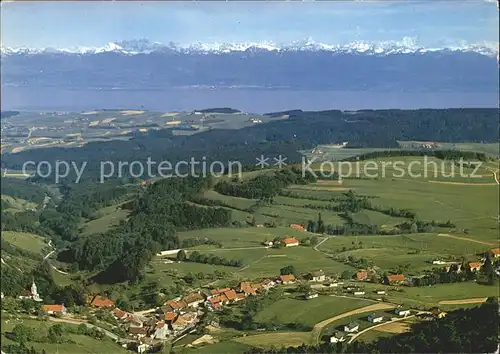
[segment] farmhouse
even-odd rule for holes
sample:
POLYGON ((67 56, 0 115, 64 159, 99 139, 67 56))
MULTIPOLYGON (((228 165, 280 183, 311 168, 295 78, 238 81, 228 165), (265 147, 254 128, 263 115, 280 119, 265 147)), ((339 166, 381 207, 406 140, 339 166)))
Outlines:
POLYGON ((251 282, 241 282, 238 287, 239 291, 243 293, 244 293, 245 296, 253 295, 257 295, 256 290, 250 283, 251 282))
POLYGON ((491 249, 490 252, 493 257, 496 258, 500 257, 500 248, 494 248, 496 249, 491 249))
POLYGON ((302 231, 306 231, 304 226, 299 224, 290 224, 290 227, 294 229, 302 231))
POLYGON ((235 298, 234 301, 237 302, 244 300, 246 298, 245 294, 241 293, 237 293, 235 298))
POLYGON ((356 273, 356 279, 359 280, 366 280, 368 276, 367 272, 363 270, 361 270, 356 273))
POLYGON ((164 304, 172 311, 175 312, 179 312, 183 309, 187 307, 187 305, 185 301, 169 300, 164 304))
POLYGON ((383 290, 377 290, 376 293, 378 295, 384 295, 387 293, 383 290))
POLYGON ((330 337, 330 343, 336 343, 345 341, 345 333, 340 331, 336 331, 333 336, 330 337))
POLYGON ((225 292, 230 290, 230 288, 224 288, 222 289, 214 289, 210 290, 210 295, 207 297, 209 298, 213 296, 219 295, 225 292))
POLYGON ((55 314, 65 314, 68 312, 63 304, 59 305, 55 304, 57 305, 43 305, 42 309, 50 315, 55 314))
POLYGON ((283 239, 283 243, 285 244, 285 247, 290 247, 297 246, 299 245, 299 241, 296 238, 292 237, 287 237, 283 239))
POLYGON ((385 277, 384 282, 385 284, 390 285, 399 285, 404 283, 406 279, 404 275, 400 274, 392 274, 394 275, 389 275, 385 277))
POLYGON ((481 263, 479 262, 470 262, 469 264, 468 262, 468 266, 471 272, 474 272, 479 271, 481 267, 481 263))
POLYGON ((306 299, 310 300, 309 299, 317 298, 318 296, 318 294, 316 293, 311 293, 306 295, 306 299))
POLYGON ((295 276, 293 274, 289 274, 287 275, 281 275, 279 279, 282 284, 287 285, 285 284, 290 284, 294 282, 295 282, 295 276))
POLYGON ((395 314, 399 316, 406 316, 410 314, 412 312, 408 309, 402 309, 400 308, 395 310, 395 314))
POLYGON ((173 321, 177 315, 173 312, 164 312, 162 317, 165 322, 169 323, 173 321))
POLYGON ((261 282, 263 289, 267 290, 275 286, 276 284, 273 280, 269 279, 266 279, 261 282))
POLYGON ((112 312, 113 317, 118 320, 122 320, 126 318, 127 318, 128 314, 127 313, 123 311, 118 308, 115 308, 112 312))
POLYGON ((236 299, 236 295, 237 295, 235 290, 232 289, 228 291, 223 294, 223 295, 227 296, 226 297, 229 301, 229 302, 237 300, 236 299))
POLYGON ((143 327, 130 327, 128 331, 131 336, 139 339, 146 336, 147 334, 147 328, 143 327))
POLYGON ((350 333, 357 332, 359 329, 359 324, 355 322, 351 322, 350 324, 344 326, 344 331, 350 333))
POLYGON ((97 307, 99 308, 112 307, 114 306, 114 302, 111 300, 105 297, 97 295, 97 296, 94 297, 91 303, 91 306, 97 307))
POLYGON ((325 281, 326 277, 323 271, 322 270, 318 270, 320 271, 313 272, 310 274, 310 278, 312 281, 319 282, 325 281))
POLYGON ((191 307, 196 308, 205 301, 204 297, 199 293, 193 293, 188 295, 183 298, 183 302, 187 304, 188 307, 191 307))
POLYGON ((158 339, 167 339, 165 338, 169 335, 169 331, 168 326, 165 322, 162 321, 160 321, 156 323, 153 335, 152 334, 153 338, 158 339))
POLYGON ((354 290, 353 295, 363 295, 366 293, 363 291, 355 291, 354 290))
POLYGON ((368 321, 371 323, 379 323, 383 321, 383 316, 373 314, 368 316, 368 321))

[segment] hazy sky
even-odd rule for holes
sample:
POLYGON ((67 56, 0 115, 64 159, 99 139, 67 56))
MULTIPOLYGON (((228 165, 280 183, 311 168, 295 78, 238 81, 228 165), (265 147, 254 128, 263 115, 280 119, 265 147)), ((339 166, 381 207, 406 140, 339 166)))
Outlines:
POLYGON ((449 46, 482 42, 498 43, 498 12, 495 0, 462 1, 458 0, 438 1, 421 1, 417 0, 395 1, 384 0, 377 2, 356 1, 330 2, 177 2, 63 2, 2 2, 2 45, 13 47, 25 46, 38 48, 47 47, 100 46, 112 41, 143 38, 164 43, 171 41, 183 44, 202 42, 249 42, 270 41, 281 43, 311 38, 316 41, 331 44, 343 44, 357 40, 372 41, 399 41, 406 37, 414 38, 419 45, 428 47, 449 46))

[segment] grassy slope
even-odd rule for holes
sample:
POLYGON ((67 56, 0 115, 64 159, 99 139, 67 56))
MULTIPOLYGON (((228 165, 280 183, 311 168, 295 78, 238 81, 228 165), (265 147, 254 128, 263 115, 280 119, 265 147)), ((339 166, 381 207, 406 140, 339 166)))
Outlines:
POLYGON ((321 321, 326 319, 354 309, 369 305, 370 302, 359 299, 342 298, 326 296, 319 296, 318 298, 307 300, 300 300, 289 298, 280 299, 269 307, 255 315, 255 320, 260 323, 265 323, 276 317, 280 323, 300 323, 308 325, 313 325, 321 321))
MULTIPOLYGON (((67 337, 77 343, 52 344, 50 343, 34 343, 30 342, 26 343, 27 348, 32 346, 37 350, 44 350, 48 353, 72 354, 75 353, 126 353, 126 351, 106 337, 105 340, 98 340, 87 336, 72 334, 67 337)), ((16 343, 6 338, 5 333, 11 331, 15 325, 21 323, 27 326, 37 329, 37 332, 46 331, 53 323, 27 319, 17 320, 5 320, 3 319, 1 323, 2 341, 2 346, 16 343)), ((76 326, 66 324, 65 325, 76 327, 76 326)))
POLYGON ((43 238, 37 235, 29 233, 9 231, 2 232, 2 237, 8 242, 17 247, 36 254, 41 254, 44 249, 48 247, 43 238))

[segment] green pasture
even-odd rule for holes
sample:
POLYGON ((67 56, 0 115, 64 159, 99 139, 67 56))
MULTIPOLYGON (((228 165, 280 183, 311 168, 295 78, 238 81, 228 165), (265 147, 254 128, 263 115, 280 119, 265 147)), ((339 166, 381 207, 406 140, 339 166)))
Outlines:
MULTIPOLYGON (((263 241, 271 241, 277 237, 287 237, 285 236, 295 237, 299 240, 308 237, 312 237, 311 233, 293 229, 290 227, 283 226, 274 228, 258 227, 230 228, 217 228, 197 230, 178 233, 180 241, 187 239, 202 239, 206 238, 212 240, 218 241, 222 243, 223 248, 230 248, 253 247, 261 246, 263 241)), ((215 246, 209 245, 206 247, 215 248, 215 246)))
POLYGON ((2 236, 4 240, 17 247, 24 250, 31 252, 35 254, 42 254, 44 249, 48 247, 43 237, 30 233, 19 232, 11 231, 3 231, 2 236))
MULTIPOLYGON (((44 350, 48 353, 72 354, 77 353, 126 353, 127 351, 106 337, 102 340, 95 339, 84 335, 68 334, 70 335, 65 335, 65 339, 71 340, 75 343, 64 343, 60 344, 52 343, 43 343, 29 342, 25 344, 28 348, 33 347, 38 351, 44 350)), ((24 319, 2 319, 1 323, 2 341, 2 347, 9 344, 18 344, 5 336, 5 333, 11 331, 16 324, 22 324, 36 329, 37 332, 47 332, 49 327, 57 323, 44 322, 36 320, 24 319)), ((76 327, 78 326, 64 323, 64 326, 76 327)))
POLYGON ((125 220, 129 216, 129 211, 121 208, 117 205, 113 205, 100 209, 98 212, 99 217, 93 220, 89 220, 83 224, 81 230, 81 234, 84 236, 92 235, 98 233, 102 233, 107 231, 115 226, 119 225, 120 221, 125 220))
POLYGON ((282 298, 260 312, 256 314, 254 320, 260 323, 270 323, 276 320, 281 323, 300 323, 312 326, 319 322, 342 313, 373 304, 371 302, 359 299, 344 298, 320 295, 319 297, 308 300, 301 300, 290 298, 282 298))

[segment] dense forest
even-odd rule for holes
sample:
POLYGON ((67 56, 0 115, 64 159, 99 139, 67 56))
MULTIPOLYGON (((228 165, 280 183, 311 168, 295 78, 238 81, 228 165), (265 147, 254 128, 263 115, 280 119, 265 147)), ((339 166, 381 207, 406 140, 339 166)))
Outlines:
POLYGON ((381 338, 372 342, 356 341, 352 344, 340 343, 335 344, 325 343, 314 346, 303 346, 277 349, 265 349, 253 348, 245 352, 249 354, 314 353, 492 353, 497 351, 499 339, 498 329, 500 324, 499 317, 498 298, 489 298, 487 302, 477 307, 452 311, 445 318, 430 321, 418 322, 411 326, 411 331, 386 338, 381 338))
POLYGON ((140 193, 134 200, 121 206, 130 209, 131 214, 127 221, 123 223, 116 228, 100 235, 82 238, 71 244, 68 250, 60 254, 60 259, 77 265, 79 269, 95 271, 100 269, 101 273, 93 279, 99 282, 112 283, 126 281, 136 281, 142 279, 144 268, 149 262, 154 253, 164 250, 178 248, 180 244, 175 231, 230 226, 231 222, 231 212, 223 208, 199 207, 188 203, 188 200, 210 186, 212 182, 209 178, 198 178, 190 177, 181 178, 163 179, 151 185, 140 193))
POLYGON ((6 195, 10 196, 14 198, 18 198, 40 204, 44 201, 46 195, 49 194, 49 190, 42 186, 31 183, 28 181, 18 178, 2 177, 0 188, 0 192, 2 195, 6 195))
MULTIPOLYGON (((349 141, 349 146, 364 147, 398 147, 397 140, 413 140, 455 142, 498 142, 498 111, 494 109, 421 109, 419 110, 367 110, 350 114, 335 110, 316 112, 290 111, 287 119, 230 131, 216 129, 191 136, 174 136, 169 129, 152 132, 146 135, 135 137, 129 141, 115 141, 90 143, 78 148, 61 148, 35 149, 3 156, 3 163, 7 168, 20 170, 25 161, 74 161, 79 167, 84 162, 88 163, 85 170, 84 179, 98 175, 101 161, 117 162, 122 161, 146 161, 148 157, 153 161, 169 161, 173 163, 180 161, 189 161, 192 157, 199 162, 205 156, 208 163, 215 161, 227 162, 236 160, 243 164, 255 164, 255 158, 263 154, 267 157, 286 156, 289 163, 300 161, 299 149, 309 149, 321 144, 349 141)), ((153 165, 153 173, 157 172, 153 165)))
POLYGON ((292 167, 294 168, 280 170, 272 174, 263 174, 244 182, 234 181, 230 182, 222 181, 215 185, 214 190, 222 194, 230 196, 252 199, 260 199, 272 202, 272 198, 279 194, 282 189, 292 184, 304 184, 313 183, 317 180, 312 174, 308 172, 302 177, 302 171, 298 168, 292 167))

